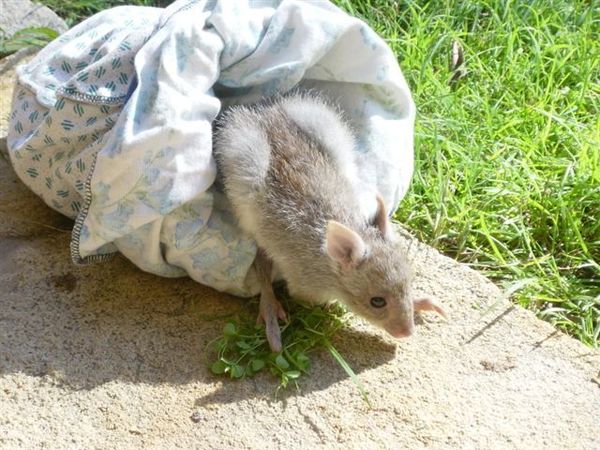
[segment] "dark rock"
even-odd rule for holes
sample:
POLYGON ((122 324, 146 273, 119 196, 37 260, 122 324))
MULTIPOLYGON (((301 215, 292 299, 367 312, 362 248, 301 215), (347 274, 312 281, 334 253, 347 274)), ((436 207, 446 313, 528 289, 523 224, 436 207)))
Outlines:
POLYGON ((51 10, 47 7, 27 0, 0 0, 0 27, 6 35, 10 36, 21 29, 29 27, 49 27, 61 33, 69 29, 65 22, 51 10))

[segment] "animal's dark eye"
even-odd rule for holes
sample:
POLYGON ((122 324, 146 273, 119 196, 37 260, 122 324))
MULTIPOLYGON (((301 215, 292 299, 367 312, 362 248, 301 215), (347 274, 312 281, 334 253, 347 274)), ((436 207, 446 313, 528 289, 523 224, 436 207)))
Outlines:
POLYGON ((380 308, 385 307, 387 303, 385 299, 382 297, 372 297, 370 301, 371 306, 372 306, 375 308, 380 308))

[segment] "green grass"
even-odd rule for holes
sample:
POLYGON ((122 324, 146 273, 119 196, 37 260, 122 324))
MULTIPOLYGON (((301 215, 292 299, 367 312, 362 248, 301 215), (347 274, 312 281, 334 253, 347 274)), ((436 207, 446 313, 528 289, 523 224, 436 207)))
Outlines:
MULTIPOLYGON (((418 107, 415 144, 416 164, 412 188, 396 214, 420 239, 485 273, 511 293, 511 298, 590 346, 598 346, 600 326, 600 2, 593 0, 487 0, 463 2, 447 0, 335 0, 345 10, 364 19, 387 41, 397 55, 418 107), (465 76, 449 84, 454 75, 448 64, 454 42, 463 49, 465 76)), ((122 2, 95 0, 43 0, 72 24, 91 13, 122 2)), ((138 0, 137 4, 170 3, 138 0)))
POLYGON ((11 36, 7 36, 0 28, 0 58, 2 58, 16 52, 22 48, 31 47, 43 47, 49 42, 58 37, 59 33, 55 30, 45 27, 30 27, 18 31, 11 36))
POLYGON ((420 238, 459 261, 468 263, 511 291, 514 301, 537 312, 542 317, 590 346, 598 346, 600 327, 600 37, 600 2, 560 0, 452 2, 448 1, 337 0, 338 5, 364 19, 384 37, 398 56, 418 108, 415 145, 416 165, 412 187, 395 216, 420 238), (449 82, 453 75, 448 63, 454 41, 464 50, 466 75, 451 86, 449 82))
POLYGON ((39 0, 39 2, 49 7, 66 21, 69 27, 98 12, 115 6, 124 5, 156 6, 163 7, 173 2, 172 1, 150 0, 39 0))

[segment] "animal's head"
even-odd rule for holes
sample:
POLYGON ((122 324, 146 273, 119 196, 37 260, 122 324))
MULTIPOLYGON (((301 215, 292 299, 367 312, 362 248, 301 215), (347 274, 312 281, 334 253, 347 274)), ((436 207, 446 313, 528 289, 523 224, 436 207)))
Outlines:
POLYGON ((339 300, 355 313, 397 338, 409 336, 414 332, 414 308, 410 293, 412 272, 401 250, 396 243, 393 230, 385 209, 382 198, 377 197, 378 207, 376 215, 371 225, 359 233, 335 221, 328 221, 326 233, 326 250, 339 280, 339 284, 336 288, 340 296, 339 300))

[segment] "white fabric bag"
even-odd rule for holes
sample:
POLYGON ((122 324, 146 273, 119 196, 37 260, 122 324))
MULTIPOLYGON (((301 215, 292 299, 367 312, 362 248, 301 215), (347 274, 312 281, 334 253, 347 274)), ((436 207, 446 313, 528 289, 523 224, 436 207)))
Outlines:
POLYGON ((407 85, 392 51, 365 23, 342 12, 327 1, 277 0, 196 1, 178 0, 166 9, 125 6, 104 11, 77 25, 41 51, 31 62, 20 68, 15 92, 8 143, 12 164, 23 181, 51 207, 75 220, 71 246, 73 260, 78 263, 101 261, 118 250, 143 270, 167 277, 188 276, 208 286, 242 296, 256 295, 259 287, 251 267, 256 251, 255 243, 241 236, 228 202, 215 183, 216 171, 212 153, 211 125, 222 106, 253 102, 296 87, 317 89, 342 107, 357 133, 360 177, 366 190, 380 192, 392 212, 406 193, 413 171, 413 130, 415 110, 407 85))

